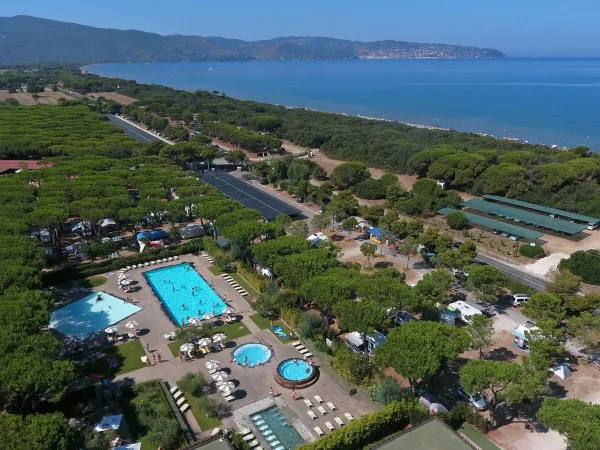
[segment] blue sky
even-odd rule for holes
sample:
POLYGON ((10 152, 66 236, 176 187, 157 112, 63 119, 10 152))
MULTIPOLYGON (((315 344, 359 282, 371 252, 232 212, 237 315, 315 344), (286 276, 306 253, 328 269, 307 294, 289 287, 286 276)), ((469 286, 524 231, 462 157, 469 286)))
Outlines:
POLYGON ((14 2, 4 1, 0 13, 4 16, 23 14, 96 26, 125 29, 136 29, 164 34, 189 34, 257 40, 281 36, 325 36, 369 41, 387 39, 455 44, 497 48, 512 56, 600 56, 600 28, 597 23, 600 12, 600 2, 596 0, 579 0, 572 2, 561 0, 370 0, 304 0, 296 2, 285 0, 171 0, 167 1, 147 0, 60 0, 53 2, 46 0, 20 0, 14 2))

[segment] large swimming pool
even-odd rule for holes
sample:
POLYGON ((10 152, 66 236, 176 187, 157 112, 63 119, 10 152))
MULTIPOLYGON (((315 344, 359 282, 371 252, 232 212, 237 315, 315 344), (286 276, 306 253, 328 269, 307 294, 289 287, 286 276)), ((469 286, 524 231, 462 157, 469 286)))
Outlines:
POLYGON ((250 416, 252 421, 263 437, 268 443, 272 450, 292 450, 305 443, 301 436, 291 424, 280 409, 275 406, 250 416))
MULTIPOLYGON (((55 311, 51 312, 50 317, 50 327, 55 329, 66 336, 71 336, 83 339, 87 337, 90 333, 100 331, 120 321, 141 310, 141 308, 104 292, 96 292, 55 311)), ((128 331, 124 329, 120 332, 128 331)))
POLYGON ((178 325, 185 323, 192 317, 201 317, 209 312, 219 316, 227 306, 217 294, 195 270, 188 262, 153 270, 144 273, 147 280, 169 313, 173 321, 178 325))

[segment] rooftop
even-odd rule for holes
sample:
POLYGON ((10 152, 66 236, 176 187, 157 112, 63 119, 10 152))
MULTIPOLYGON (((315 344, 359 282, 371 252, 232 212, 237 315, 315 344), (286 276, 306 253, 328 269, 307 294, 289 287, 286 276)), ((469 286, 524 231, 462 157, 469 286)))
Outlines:
POLYGON ((586 229, 586 226, 555 218, 545 215, 503 205, 489 201, 477 199, 472 199, 459 204, 466 208, 499 216, 507 219, 518 220, 524 223, 529 224, 572 235, 576 234, 586 229))
MULTIPOLYGON (((494 229, 524 238, 530 241, 534 241, 542 237, 544 233, 539 232, 489 218, 464 211, 461 211, 467 218, 469 222, 476 226, 492 230, 494 229)), ((439 214, 446 215, 451 212, 456 210, 452 208, 443 208, 438 211, 439 214)))
POLYGON ((592 224, 600 223, 600 219, 571 212, 548 207, 542 206, 535 204, 514 199, 492 195, 484 195, 483 198, 487 200, 496 201, 521 207, 559 216, 592 224))
POLYGON ((379 450, 473 450, 473 448, 463 440, 460 436, 438 419, 434 418, 412 428, 406 432, 379 445, 373 448, 379 450))

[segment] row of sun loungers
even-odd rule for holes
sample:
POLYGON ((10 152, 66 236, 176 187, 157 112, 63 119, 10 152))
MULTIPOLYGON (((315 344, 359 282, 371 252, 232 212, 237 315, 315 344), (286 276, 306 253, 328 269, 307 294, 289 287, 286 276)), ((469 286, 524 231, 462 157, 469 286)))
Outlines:
POLYGON ((176 385, 174 385, 170 388, 170 392, 177 406, 181 412, 181 413, 185 413, 190 407, 185 398, 185 397, 182 392, 176 385))
POLYGON ((296 341, 291 344, 305 357, 312 357, 313 355, 304 345, 301 341, 296 341))
POLYGON ((179 256, 173 256, 175 257, 170 257, 156 260, 143 263, 144 264, 135 264, 130 266, 126 266, 125 268, 120 270, 119 272, 126 272, 124 271, 140 268, 151 266, 163 263, 175 261, 179 259, 179 256))
POLYGON ((242 296, 244 297, 249 295, 247 291, 243 288, 228 274, 225 273, 221 275, 230 285, 232 287, 242 296))
MULTIPOLYGON (((324 402, 322 398, 318 395, 315 395, 314 398, 317 404, 316 409, 314 403, 309 399, 303 399, 304 402, 309 409, 306 414, 313 420, 316 420, 320 417, 310 408, 314 408, 323 416, 329 415, 329 411, 321 405, 323 404, 327 405, 332 414, 339 409, 331 402, 324 402)), ((340 417, 333 417, 333 421, 340 427, 345 426, 346 422, 340 417)), ((327 421, 323 423, 329 431, 335 431, 336 427, 331 421, 327 421)), ((313 429, 320 437, 325 435, 325 433, 319 426, 315 426, 313 429)), ((344 416, 347 422, 351 422, 355 419, 350 413, 346 412, 344 416)))
POLYGON ((243 429, 239 432, 243 437, 243 441, 251 448, 254 450, 263 450, 263 449, 259 444, 258 440, 255 437, 251 430, 247 429, 243 429))
POLYGON ((211 265, 214 263, 213 258, 206 252, 202 252, 201 255, 205 258, 207 262, 211 265))

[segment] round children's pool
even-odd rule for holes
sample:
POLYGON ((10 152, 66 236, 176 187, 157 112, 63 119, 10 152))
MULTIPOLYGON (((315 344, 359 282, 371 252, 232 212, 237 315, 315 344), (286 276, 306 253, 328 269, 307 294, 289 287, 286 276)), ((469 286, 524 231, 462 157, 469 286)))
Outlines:
POLYGON ((248 344, 243 344, 235 349, 232 355, 234 360, 239 364, 251 367, 264 364, 270 360, 272 356, 272 352, 270 348, 263 344, 257 343, 246 343, 248 344))
POLYGON ((314 367, 309 364, 305 361, 297 359, 291 360, 286 360, 281 363, 278 367, 278 372, 280 376, 287 380, 292 381, 302 381, 312 376, 314 372, 314 367))

